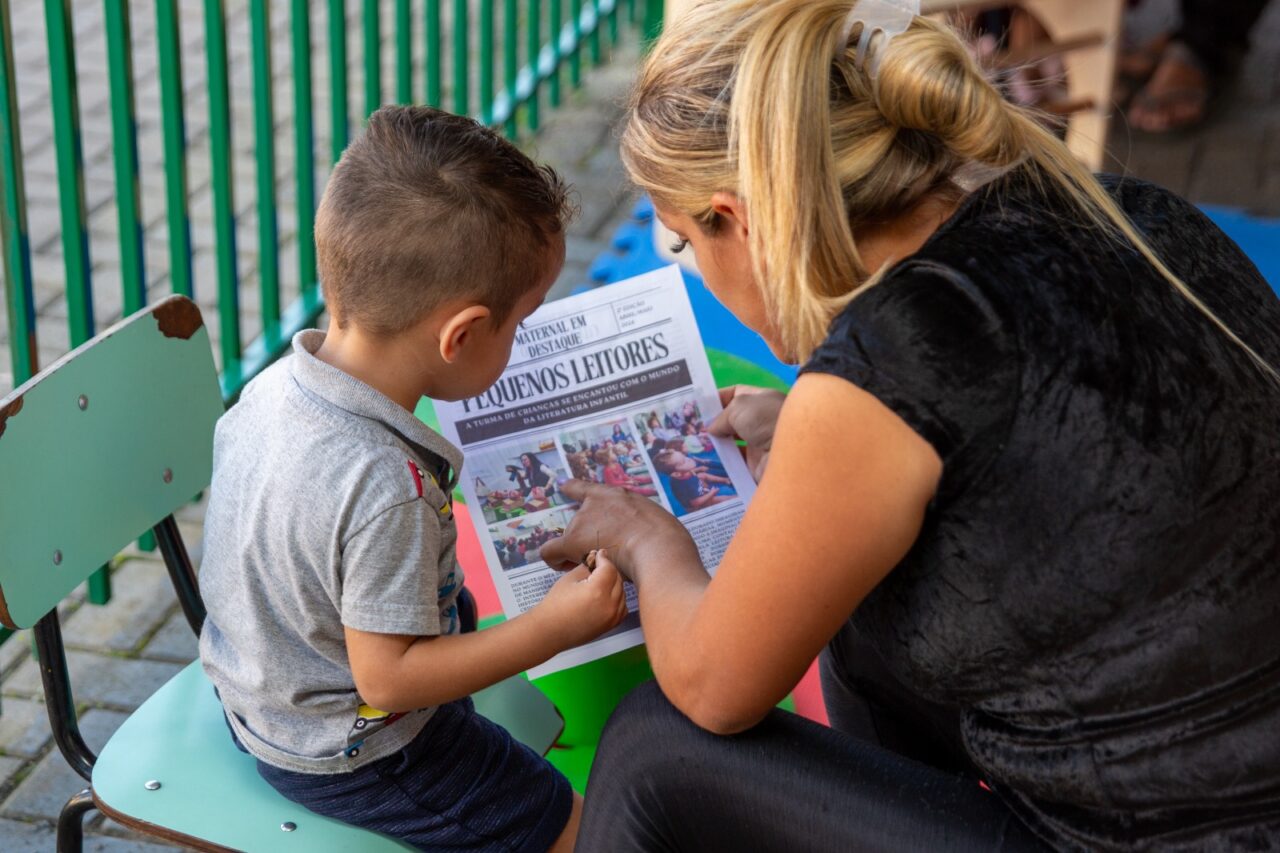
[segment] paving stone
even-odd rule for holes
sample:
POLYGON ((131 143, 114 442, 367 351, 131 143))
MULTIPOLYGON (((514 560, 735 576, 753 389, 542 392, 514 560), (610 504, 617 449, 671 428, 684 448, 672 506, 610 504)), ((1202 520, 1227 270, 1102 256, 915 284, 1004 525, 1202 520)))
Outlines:
MULTIPOLYGON (((202 526, 208 502, 208 491, 206 490, 194 500, 185 504, 173 513, 180 524, 180 530, 184 530, 184 542, 186 538, 186 525, 191 525, 192 530, 196 526, 202 526)), ((188 548, 192 547, 189 541, 188 548)))
MULTIPOLYGON (((1280 116, 1268 122, 1266 142, 1264 142, 1263 167, 1264 176, 1260 202, 1256 211, 1260 215, 1270 217, 1280 216, 1280 116)), ((1279 99, 1280 92, 1276 92, 1279 99)))
MULTIPOLYGON (((119 708, 134 709, 181 669, 179 665, 156 661, 120 658, 70 650, 66 655, 76 702, 105 705, 119 708)), ((29 696, 41 695, 42 689, 38 668, 30 660, 20 666, 6 684, 6 692, 29 696)))
POLYGON ((613 110, 584 110, 580 109, 552 115, 536 137, 524 145, 534 159, 557 164, 557 168, 565 169, 584 163, 599 147, 607 142, 614 122, 613 110))
POLYGON ((143 649, 142 656, 169 661, 187 663, 198 657, 198 639, 191 629, 183 613, 179 608, 165 623, 143 649))
POLYGON ((27 214, 28 233, 33 246, 42 246, 57 238, 61 231, 61 215, 59 210, 52 205, 38 204, 28 205, 27 214))
POLYGON ((590 264, 602 253, 609 249, 609 244, 605 239, 570 236, 566 241, 566 263, 574 262, 590 264))
MULTIPOLYGON (((29 658, 31 653, 30 631, 19 631, 9 637, 0 647, 0 674, 9 671, 19 663, 29 658)), ((0 680, 0 687, 4 686, 2 680, 0 680)))
POLYGON ((60 358, 67 353, 68 349, 65 345, 61 347, 51 346, 46 345, 42 337, 38 350, 38 363, 42 368, 50 366, 60 358))
MULTIPOLYGON (((113 241, 108 247, 92 255, 96 260, 90 276, 95 321, 102 329, 119 318, 123 309, 123 295, 118 266, 118 262, 107 263, 108 257, 118 257, 118 246, 113 241)), ((42 310, 39 320, 56 320, 58 328, 65 329, 65 322, 70 313, 65 293, 42 310)), ((65 346, 66 336, 59 333, 53 340, 65 346)), ((102 248, 101 239, 94 248, 102 248)))
POLYGON ((143 639, 161 625, 176 599, 168 573, 158 556, 154 559, 128 559, 112 573, 112 599, 107 605, 84 605, 63 624, 64 640, 69 647, 79 647, 127 652, 136 649, 143 639))
POLYGON ((1191 138, 1160 140, 1130 132, 1124 124, 1123 117, 1117 116, 1113 121, 1108 149, 1112 153, 1105 170, 1120 174, 1129 174, 1155 181, 1170 190, 1181 195, 1187 195, 1194 172, 1199 144, 1198 140, 1191 138))
MULTIPOLYGON (((51 306, 48 312, 38 316, 36 326, 38 343, 42 350, 50 349, 60 354, 70 350, 70 335, 67 317, 68 309, 64 295, 51 306)), ((47 366, 51 363, 41 354, 41 366, 47 366)))
MULTIPOLYGON (((55 848, 56 833, 52 825, 0 819, 0 837, 4 842, 4 853, 47 853, 55 848)), ((87 853, 156 853, 181 849, 156 843, 86 833, 83 850, 87 853)))
POLYGON ((7 853, 47 853, 55 848, 56 834, 52 826, 47 825, 0 819, 0 836, 4 841, 7 853))
MULTIPOLYGON (((112 851, 119 850, 138 851, 142 853, 187 850, 188 848, 165 844, 152 837, 135 832, 107 818, 103 817, 94 823, 91 830, 97 843, 105 845, 110 844, 123 846, 106 848, 112 851)), ((86 838, 86 849, 88 849, 88 843, 86 838)))
POLYGON ((559 277, 548 292, 547 300, 552 301, 570 295, 574 290, 583 285, 589 284, 589 265, 575 262, 566 262, 559 277))
POLYGON ((595 180, 581 191, 581 209, 578 219, 569 226, 568 233, 572 236, 584 236, 594 238, 607 236, 606 227, 616 219, 620 210, 624 211, 629 210, 631 196, 628 192, 620 163, 607 178, 595 180))
MULTIPOLYGON (((0 806, 0 812, 4 817, 56 819, 68 798, 85 787, 85 781, 71 769, 57 748, 51 750, 39 761, 31 772, 0 806)), ((95 709, 83 714, 80 721, 80 731, 88 747, 97 753, 128 716, 118 712, 95 709)))
POLYGON ((48 316, 50 307, 65 294, 65 281, 60 272, 62 268, 62 259, 60 255, 51 256, 46 254, 32 256, 33 282, 33 295, 41 316, 48 316), (59 274, 55 278, 53 270, 58 270, 59 274))
POLYGON ((7 755, 29 758, 36 757, 52 737, 46 707, 42 701, 12 697, 4 697, 0 706, 0 751, 7 755))
POLYGON ((614 141, 611 135, 608 140, 598 145, 585 162, 566 168, 564 172, 566 179, 573 184, 580 206, 580 216, 569 228, 569 236, 599 239, 607 239, 608 235, 602 233, 603 226, 611 219, 616 208, 631 191, 614 141))
POLYGON ((7 786, 10 780, 27 762, 25 758, 14 756, 0 756, 0 790, 7 786))
POLYGON ((1192 181, 1188 191, 1190 196, 1200 202, 1231 205, 1249 208, 1257 206, 1262 174, 1262 150, 1265 129, 1252 120, 1231 122, 1207 131, 1200 141, 1201 149, 1192 181))

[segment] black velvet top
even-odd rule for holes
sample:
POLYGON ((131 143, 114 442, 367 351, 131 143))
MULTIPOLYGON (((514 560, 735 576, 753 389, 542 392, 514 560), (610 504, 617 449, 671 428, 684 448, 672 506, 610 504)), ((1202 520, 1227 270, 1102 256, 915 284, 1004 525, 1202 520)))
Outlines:
MULTIPOLYGON (((1078 224, 1081 220, 1061 198, 1046 199, 1022 177, 1010 177, 974 194, 923 248, 841 313, 805 369, 840 376, 872 393, 932 444, 944 463, 941 483, 913 549, 854 613, 853 620, 911 692, 961 709, 961 745, 990 785, 1036 833, 1060 849, 1272 849, 1280 846, 1280 383, 1269 377, 1134 251, 1078 224)), ((1235 244, 1193 207, 1157 186, 1109 177, 1103 181, 1166 264, 1240 337, 1280 370, 1280 301, 1235 244)))

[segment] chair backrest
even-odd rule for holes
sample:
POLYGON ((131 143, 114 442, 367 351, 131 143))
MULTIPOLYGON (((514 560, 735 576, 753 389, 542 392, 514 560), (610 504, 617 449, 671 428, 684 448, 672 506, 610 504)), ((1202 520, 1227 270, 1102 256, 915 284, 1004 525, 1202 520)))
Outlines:
POLYGON ((11 628, 30 627, 79 584, 128 544, 203 490, 211 480, 213 429, 224 408, 207 331, 196 304, 184 297, 173 296, 127 318, 81 346, 0 400, 0 622, 11 628))

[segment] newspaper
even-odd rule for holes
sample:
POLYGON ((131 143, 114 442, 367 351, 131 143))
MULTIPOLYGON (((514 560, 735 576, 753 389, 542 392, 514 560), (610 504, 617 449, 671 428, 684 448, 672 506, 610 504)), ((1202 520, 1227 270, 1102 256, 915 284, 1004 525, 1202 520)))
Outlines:
MULTIPOLYGON (((754 490, 754 482, 735 443, 710 436, 705 429, 722 408, 679 269, 673 266, 545 305, 523 323, 516 336, 510 361, 500 379, 482 395, 460 401, 434 403, 443 434, 465 452, 460 482, 505 613, 510 618, 537 605, 560 574, 538 559, 539 545, 565 530, 577 507, 563 496, 561 487, 570 477, 619 486, 650 499, 677 516, 690 532, 709 571, 715 571, 754 490)), ((643 642, 634 587, 627 583, 628 616, 621 625, 595 641, 563 653, 528 672, 533 678, 593 660, 643 642)))

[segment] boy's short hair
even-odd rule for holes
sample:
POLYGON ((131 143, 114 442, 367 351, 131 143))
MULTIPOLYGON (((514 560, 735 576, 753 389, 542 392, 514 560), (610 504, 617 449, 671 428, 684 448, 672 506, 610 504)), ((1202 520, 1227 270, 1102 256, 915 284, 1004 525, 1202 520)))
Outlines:
POLYGON ((372 113, 366 131, 348 147, 331 174, 317 214, 316 239, 320 277, 331 316, 341 329, 352 324, 372 334, 391 335, 402 332, 449 298, 469 298, 491 309, 493 323, 503 323, 517 302, 545 274, 551 250, 572 214, 567 185, 551 167, 537 165, 499 134, 471 119, 424 106, 392 106, 372 113))

